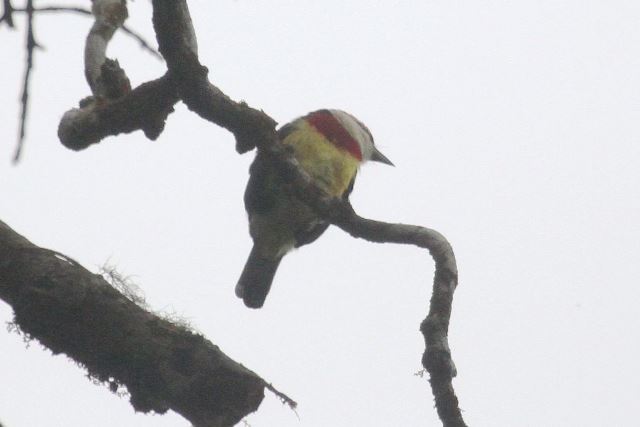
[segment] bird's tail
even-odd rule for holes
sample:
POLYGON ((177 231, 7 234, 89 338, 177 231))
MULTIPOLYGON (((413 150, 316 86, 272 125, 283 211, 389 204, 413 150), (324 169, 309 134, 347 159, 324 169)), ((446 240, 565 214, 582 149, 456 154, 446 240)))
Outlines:
POLYGON ((281 256, 275 259, 271 259, 260 255, 254 245, 251 251, 242 273, 235 288, 235 292, 238 297, 243 299, 246 306, 250 308, 261 308, 271 287, 276 271, 282 258, 281 256))

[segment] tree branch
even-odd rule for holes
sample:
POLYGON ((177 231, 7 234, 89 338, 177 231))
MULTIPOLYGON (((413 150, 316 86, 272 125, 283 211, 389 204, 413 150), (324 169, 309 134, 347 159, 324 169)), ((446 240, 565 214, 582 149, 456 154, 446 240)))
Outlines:
POLYGON ((102 87, 103 83, 102 75, 104 71, 102 67, 105 63, 106 59, 106 52, 108 45, 117 29, 123 25, 128 16, 128 12, 125 0, 94 0, 92 4, 92 12, 95 19, 86 40, 84 57, 85 67, 85 76, 94 96, 104 96, 107 90, 102 87))
POLYGON ((153 0, 153 20, 160 51, 167 63, 169 71, 175 78, 181 100, 193 111, 202 117, 232 132, 236 139, 236 149, 240 154, 252 149, 261 141, 269 140, 274 145, 278 140, 275 131, 276 121, 261 111, 256 110, 243 103, 234 102, 207 79, 208 69, 200 64, 197 53, 197 43, 186 1, 165 2, 153 0))
POLYGON ((436 267, 430 310, 420 328, 425 340, 426 348, 421 362, 428 372, 439 415, 445 427, 461 427, 465 426, 452 384, 456 371, 448 344, 448 328, 453 297, 458 281, 457 267, 453 251, 447 240, 438 232, 422 227, 399 224, 392 224, 361 218, 353 210, 350 204, 340 199, 329 197, 319 189, 297 163, 291 154, 282 148, 275 131, 275 121, 264 113, 253 109, 242 103, 237 104, 208 81, 206 68, 200 64, 197 55, 195 36, 186 1, 171 1, 153 0, 153 19, 160 51, 165 58, 170 72, 175 78, 181 99, 194 111, 202 117, 230 130, 236 137, 238 151, 243 152, 255 145, 270 156, 292 191, 302 200, 315 209, 320 216, 354 236, 375 242, 388 242, 409 244, 428 249, 435 261, 436 267))
POLYGON ((59 124, 58 135, 64 146, 76 150, 80 150, 100 141, 107 136, 131 132, 141 129, 149 139, 154 140, 163 132, 165 122, 178 99, 176 90, 171 78, 167 76, 142 84, 132 91, 128 78, 117 62, 106 58, 106 49, 116 29, 122 27, 127 16, 126 3, 121 0, 97 0, 93 2, 92 12, 96 19, 87 37, 85 48, 85 74, 93 95, 80 102, 80 107, 67 111, 59 124))
MULTIPOLYGON (((389 242, 415 245, 428 250, 435 261, 436 268, 429 313, 419 327, 425 339, 426 348, 422 358, 423 365, 430 375, 430 381, 438 413, 445 427, 461 427, 465 426, 452 384, 456 371, 448 344, 448 331, 453 295, 458 282, 456 262, 451 246, 443 236, 434 230, 416 226, 380 222, 359 217, 348 202, 329 197, 319 189, 299 166, 295 158, 281 146, 275 130, 276 122, 263 112, 232 100, 207 79, 208 70, 198 61, 197 42, 186 1, 182 0, 171 1, 153 0, 153 20, 160 51, 167 62, 168 70, 165 84, 173 86, 174 92, 167 90, 181 100, 193 111, 202 117, 231 131, 236 139, 236 150, 241 153, 256 147, 267 155, 274 163, 282 175, 290 190, 311 207, 322 217, 354 236, 375 242, 389 242)), ((119 133, 121 128, 109 129, 110 110, 104 110, 103 127, 97 140, 107 134, 119 133)), ((83 126, 91 125, 93 115, 76 121, 78 139, 93 132, 83 132, 83 126)), ((90 144, 75 142, 69 145, 76 149, 84 148, 90 144)), ((124 111, 130 100, 128 95, 122 101, 124 111)))
MULTIPOLYGON (((124 71, 120 69, 116 62, 107 64, 112 67, 104 69, 106 47, 115 29, 119 28, 138 41, 143 49, 151 53, 157 58, 163 58, 143 38, 123 24, 126 13, 125 4, 119 0, 101 0, 94 3, 94 8, 100 13, 91 31, 87 46, 86 58, 88 81, 94 90, 94 94, 109 99, 116 99, 129 92, 130 87, 124 71), (106 84, 104 81, 115 75, 117 79, 106 84)), ((67 122, 67 127, 59 132, 63 135, 74 134, 81 127, 88 126, 80 133, 80 137, 87 135, 87 145, 83 146, 78 140, 67 142, 69 148, 85 147, 112 133, 103 131, 108 128, 117 129, 117 133, 142 129, 147 137, 154 139, 162 132, 167 115, 172 111, 171 107, 178 99, 158 106, 155 110, 162 110, 163 114, 152 114, 148 120, 138 120, 139 126, 132 125, 133 120, 129 120, 130 125, 121 130, 119 108, 115 109, 115 122, 104 126, 105 113, 98 118, 76 110, 66 117, 78 118, 80 124, 67 122), (96 130, 95 127, 101 127, 102 131, 96 130)), ((92 11, 79 7, 46 6, 38 8, 34 7, 33 0, 28 0, 25 8, 14 8, 10 0, 4 0, 4 9, 0 21, 6 21, 10 27, 14 27, 13 12, 27 13, 26 48, 27 55, 22 88, 20 123, 19 134, 13 159, 14 164, 19 161, 25 139, 29 102, 29 86, 33 62, 33 53, 35 48, 40 46, 35 40, 33 29, 33 20, 36 13, 51 12, 71 12, 90 16, 92 11)), ((166 89, 152 98, 156 99, 160 98, 170 101, 164 96, 166 89)), ((94 108, 88 110, 94 113, 94 108)), ((143 92, 148 93, 148 88, 143 92)), ((100 105, 104 107, 104 102, 100 105)))
POLYGON ((110 102, 90 102, 80 108, 70 110, 63 115, 58 130, 58 135, 63 145, 74 150, 84 149, 108 136, 123 133, 128 133, 142 129, 148 139, 155 140, 163 131, 166 119, 173 110, 173 106, 178 100, 177 93, 174 85, 169 76, 164 76, 159 79, 144 83, 136 88, 120 99, 110 102))
MULTIPOLYGON (((27 20, 26 43, 25 49, 27 53, 25 71, 22 88, 21 103, 20 126, 19 134, 13 161, 14 164, 18 162, 21 154, 26 131, 26 126, 28 109, 29 91, 29 86, 31 73, 33 66, 33 53, 35 48, 39 46, 35 40, 33 29, 33 21, 34 15, 33 0, 27 0, 26 8, 27 20)), ((5 13, 7 9, 5 2, 5 13)))
POLYGON ((454 252, 446 238, 434 230, 418 226, 388 223, 366 219, 358 216, 348 204, 338 201, 326 214, 330 221, 355 237, 378 243, 397 243, 414 245, 428 250, 435 261, 435 274, 429 312, 421 324, 420 330, 424 337, 426 347, 422 359, 422 364, 430 375, 430 382, 439 416, 445 427, 466 427, 459 407, 459 403, 451 381, 457 374, 448 343, 448 329, 451 313, 454 292, 458 283, 458 274, 454 252))
MULTIPOLYGON (((162 59, 162 56, 151 45, 147 40, 135 31, 127 26, 126 23, 119 27, 124 33, 139 43, 141 48, 149 53, 158 59, 162 59)), ((82 15, 91 15, 91 10, 80 7, 50 6, 43 6, 41 7, 36 7, 33 11, 37 13, 50 12, 67 12, 76 13, 82 15)), ((17 12, 20 12, 20 9, 13 9, 17 12)))
POLYGON ((37 247, 0 221, 0 298, 12 306, 15 314, 15 322, 23 332, 38 340, 55 354, 63 353, 86 367, 91 376, 109 384, 113 391, 120 385, 127 386, 132 406, 138 411, 163 413, 170 409, 182 415, 197 427, 233 426, 248 414, 256 410, 264 397, 264 389, 273 387, 254 373, 228 357, 217 347, 203 337, 141 308, 118 292, 99 275, 93 274, 72 260, 53 251, 37 247))
MULTIPOLYGON (((91 16, 92 12, 86 8, 78 7, 52 6, 43 6, 33 8, 34 13, 50 13, 65 12, 74 13, 87 16, 91 16)), ((138 42, 141 48, 149 53, 158 59, 162 59, 162 57, 157 50, 152 47, 145 39, 145 38, 124 24, 120 28, 123 32, 138 42)), ((27 9, 13 8, 13 12, 25 12, 27 9)), ((10 0, 3 0, 6 2, 10 0)))
POLYGON ((15 10, 13 6, 12 5, 11 0, 3 0, 3 13, 1 17, 0 15, 0 24, 5 21, 9 27, 14 29, 13 13, 15 10))

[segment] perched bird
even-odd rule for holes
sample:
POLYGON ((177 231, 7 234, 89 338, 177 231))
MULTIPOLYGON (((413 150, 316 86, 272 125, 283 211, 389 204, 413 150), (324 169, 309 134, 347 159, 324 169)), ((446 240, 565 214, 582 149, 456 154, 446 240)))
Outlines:
MULTIPOLYGON (((259 151, 250 168, 250 176, 244 196, 244 200, 249 219, 250 234, 254 244, 235 290, 237 296, 242 299, 248 308, 262 308, 278 266, 283 256, 291 250, 313 242, 326 230, 329 224, 321 219, 305 204, 284 190, 281 176, 259 151)), ((299 164, 311 177, 316 185, 332 196, 347 198, 352 190, 359 165, 369 160, 394 165, 374 145, 373 138, 366 126, 350 114, 340 110, 324 109, 312 112, 282 127, 278 133, 283 144, 290 147, 299 164)))

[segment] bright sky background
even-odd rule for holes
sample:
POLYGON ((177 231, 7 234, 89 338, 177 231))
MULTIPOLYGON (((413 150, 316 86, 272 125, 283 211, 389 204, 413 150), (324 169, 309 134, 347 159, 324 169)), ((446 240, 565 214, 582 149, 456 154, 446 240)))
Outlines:
MULTIPOLYGON (((449 339, 459 374, 454 384, 470 426, 514 427, 621 426, 636 420, 640 385, 639 303, 640 205, 640 4, 637 0, 407 1, 191 1, 202 62, 210 68, 210 79, 232 97, 263 109, 282 124, 315 108, 330 107, 348 110, 368 125, 381 149, 397 166, 364 165, 351 198, 354 206, 363 216, 436 228, 450 239, 458 259, 461 283, 456 293, 449 339)), ((0 129, 0 218, 35 243, 65 253, 94 271, 107 260, 136 281, 154 308, 182 316, 232 357, 252 369, 299 402, 298 417, 269 393, 249 422, 254 427, 439 426, 427 379, 416 377, 424 344, 418 328, 428 308, 433 266, 427 253, 416 248, 366 243, 332 228, 317 242, 284 259, 263 310, 247 310, 232 292, 250 248, 242 195, 252 154, 237 156, 231 135, 178 106, 158 141, 148 142, 140 132, 110 139, 79 153, 68 151, 56 139, 59 117, 89 92, 83 76, 82 46, 91 21, 83 16, 38 16, 36 37, 47 48, 36 55, 28 135, 22 163, 12 168, 24 52, 21 32, 1 28, 0 129)), ((189 426, 182 417, 135 415, 127 401, 86 380, 84 372, 62 356, 53 357, 34 342, 28 349, 17 334, 0 333, 0 418, 6 427, 46 426, 189 426)), ((138 48, 133 40, 119 34, 108 51, 124 66, 134 85, 163 74, 164 65, 138 48)), ((153 40, 148 1, 131 2, 129 24, 153 40)), ((0 302, 0 321, 11 321, 11 308, 0 302)))

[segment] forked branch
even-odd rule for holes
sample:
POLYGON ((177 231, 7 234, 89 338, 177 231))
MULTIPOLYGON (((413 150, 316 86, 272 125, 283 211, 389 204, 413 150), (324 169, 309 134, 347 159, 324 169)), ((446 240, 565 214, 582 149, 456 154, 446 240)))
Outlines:
MULTIPOLYGON (((91 15, 92 11, 79 7, 49 6, 35 7, 32 0, 28 0, 24 8, 14 6, 10 0, 3 0, 3 12, 0 18, 0 23, 5 22, 10 28, 14 28, 13 13, 25 13, 27 17, 26 40, 25 49, 26 53, 25 68, 21 93, 21 110, 19 122, 19 132, 13 162, 17 163, 20 159, 25 141, 29 108, 30 83, 35 49, 40 46, 35 40, 33 23, 36 14, 44 13, 71 12, 83 15, 91 15)), ((143 123, 135 126, 135 129, 143 129, 149 139, 156 139, 154 135, 159 134, 163 127, 166 116, 170 111, 163 113, 167 110, 166 103, 155 107, 162 107, 163 114, 147 114, 149 118, 143 123)), ((131 29, 125 26, 122 21, 120 26, 121 30, 139 42, 142 48, 157 57, 161 58, 158 52, 150 46, 144 38, 131 29)), ((100 132, 93 131, 84 133, 90 136, 89 141, 100 132)), ((63 130, 72 135, 75 129, 70 128, 63 130)), ((71 149, 75 147, 73 139, 68 145, 71 149)), ((116 0, 121 6, 126 13, 123 2, 116 0)), ((93 123, 94 127, 100 127, 101 123, 93 123)), ((93 5, 103 3, 105 1, 96 1, 93 5)), ((87 119, 85 114, 81 119, 87 119)), ((104 62, 104 57, 99 66, 104 62)), ((87 46, 93 45, 87 42, 87 46)), ((118 128, 116 122, 114 128, 118 128)))
POLYGON ((452 384, 456 371, 448 344, 448 329, 454 292, 459 281, 454 253, 448 241, 438 232, 418 226, 385 223, 362 218, 357 215, 349 204, 341 199, 330 198, 314 185, 309 176, 300 168, 290 153, 283 149, 275 132, 275 121, 264 113, 234 102, 208 81, 206 69, 199 63, 193 40, 195 36, 186 1, 167 2, 160 0, 153 0, 154 13, 153 18, 160 50, 168 64, 169 71, 175 78, 183 102, 200 116, 230 130, 236 137, 238 151, 243 152, 255 145, 264 152, 269 154, 296 195, 314 208, 319 215, 356 237, 380 243, 390 242, 415 245, 427 249, 435 260, 436 270, 429 313, 421 325, 420 329, 425 339, 426 347, 422 360, 423 365, 428 372, 439 415, 445 427, 461 427, 465 426, 452 384))
MULTIPOLYGON (((100 80, 108 76, 102 51, 92 52, 85 64, 94 100, 66 113, 61 122, 59 134, 63 144, 75 149, 82 149, 106 136, 142 128, 151 137, 158 137, 172 104, 181 99, 190 109, 206 119, 229 130, 235 135, 237 151, 242 153, 256 147, 268 155, 277 166, 292 191, 316 210, 319 215, 356 237, 375 242, 410 244, 427 249, 435 261, 436 269, 429 313, 420 328, 425 340, 426 348, 421 362, 430 375, 430 381, 438 413, 445 427, 461 427, 465 426, 452 384, 456 371, 448 344, 448 329, 454 292, 458 282, 456 262, 451 246, 444 237, 434 230, 416 226, 380 222, 359 217, 347 202, 329 197, 316 187, 289 152, 282 148, 275 130, 276 122, 263 112, 232 100, 208 80, 208 70, 199 63, 196 36, 185 0, 153 0, 153 20, 160 51, 167 62, 168 72, 166 76, 147 84, 152 94, 162 93, 158 114, 151 112, 151 119, 142 112, 135 120, 122 124, 121 112, 131 111, 142 87, 112 96, 107 95, 112 87, 107 84, 107 91, 100 89, 100 80), (146 126, 148 122, 156 123, 151 133, 146 126)), ((119 0, 94 0, 94 14, 96 3, 112 4, 117 12, 119 0)), ((95 42, 94 47, 106 49, 110 29, 106 28, 103 46, 95 42)), ((116 65, 114 74, 116 83, 124 81, 118 78, 120 71, 116 65)), ((116 14, 115 25, 122 25, 121 15, 116 14)), ((216 425, 200 420, 196 425, 216 425)), ((92 45, 89 37, 87 49, 92 45)))

